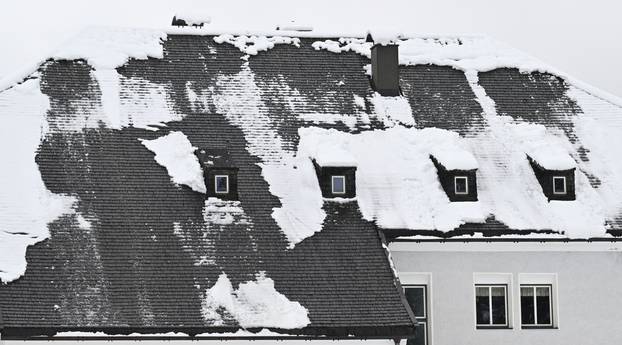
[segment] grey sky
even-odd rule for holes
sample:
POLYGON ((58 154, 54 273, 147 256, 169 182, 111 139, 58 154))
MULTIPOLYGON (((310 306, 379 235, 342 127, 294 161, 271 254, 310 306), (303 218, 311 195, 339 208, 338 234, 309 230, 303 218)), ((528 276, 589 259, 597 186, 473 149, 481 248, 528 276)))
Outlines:
POLYGON ((103 25, 149 27, 161 27, 169 24, 175 10, 195 9, 209 13, 216 25, 225 23, 241 27, 271 29, 277 24, 293 18, 323 30, 359 30, 363 33, 367 27, 388 25, 409 33, 434 34, 454 34, 467 33, 486 34, 510 44, 588 83, 618 96, 622 96, 622 79, 617 68, 622 58, 622 48, 619 42, 622 32, 619 16, 622 9, 622 3, 614 0, 524 0, 511 2, 495 0, 317 0, 261 0, 87 0, 4 0, 0 12, 0 77, 40 58, 82 27, 89 25, 103 25))

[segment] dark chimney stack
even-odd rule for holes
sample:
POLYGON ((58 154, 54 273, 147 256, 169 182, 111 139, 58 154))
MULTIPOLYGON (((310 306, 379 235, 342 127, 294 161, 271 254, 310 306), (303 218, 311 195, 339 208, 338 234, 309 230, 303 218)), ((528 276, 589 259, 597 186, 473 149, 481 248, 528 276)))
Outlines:
POLYGON ((372 34, 368 34, 367 39, 368 42, 373 42, 374 44, 371 49, 372 83, 373 89, 383 96, 400 96, 399 79, 399 65, 398 46, 395 42, 384 43, 379 43, 374 40, 372 34))

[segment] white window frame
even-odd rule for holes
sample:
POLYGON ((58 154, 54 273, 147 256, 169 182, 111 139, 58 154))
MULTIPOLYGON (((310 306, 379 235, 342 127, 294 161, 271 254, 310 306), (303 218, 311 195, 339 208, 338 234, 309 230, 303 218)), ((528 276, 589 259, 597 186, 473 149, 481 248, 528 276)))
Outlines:
POLYGON ((424 344, 429 345, 431 342, 429 332, 429 328, 428 330, 430 319, 429 314, 429 301, 428 296, 429 284, 405 284, 402 289, 409 289, 418 288, 423 290, 423 295, 424 311, 423 316, 414 315, 418 323, 422 325, 422 328, 424 332, 424 344))
POLYGON ((475 321, 477 329, 498 328, 510 328, 509 317, 509 311, 508 290, 508 285, 504 284, 475 284, 474 294, 475 298, 475 321), (504 289, 505 319, 504 324, 493 324, 492 301, 492 293, 491 288, 501 287, 504 289), (477 288, 488 288, 489 310, 489 324, 481 324, 477 322, 477 288))
POLYGON ((566 195, 567 193, 567 181, 565 176, 553 176, 553 194, 558 195, 566 195), (558 179, 562 179, 564 188, 563 187, 563 192, 558 192, 555 187, 555 181, 558 179))
POLYGON ((331 178, 331 193, 334 194, 341 195, 346 194, 346 177, 343 175, 332 175, 331 178), (335 184, 334 182, 336 178, 338 179, 342 179, 343 181, 342 183, 343 187, 343 191, 339 192, 336 192, 335 189, 335 184))
POLYGON ((469 194, 468 180, 468 176, 455 176, 454 179, 454 193, 457 195, 465 195, 469 194), (465 192, 458 192, 457 187, 457 180, 460 179, 464 179, 465 181, 465 192))
POLYGON ((214 178, 214 190, 216 194, 228 194, 229 192, 229 176, 227 175, 215 175, 214 178), (217 182, 219 178, 225 178, 226 184, 226 191, 223 192, 218 190, 218 182, 217 182))
POLYGON ((543 328, 550 328, 554 326, 553 290, 551 284, 521 284, 519 287, 519 296, 522 308, 522 289, 525 288, 533 288, 534 306, 534 320, 536 323, 532 324, 527 324, 523 323, 522 316, 522 310, 521 308, 521 327, 534 328, 542 327, 543 328), (537 324, 537 310, 536 288, 548 288, 549 296, 549 309, 550 323, 546 324, 537 324))

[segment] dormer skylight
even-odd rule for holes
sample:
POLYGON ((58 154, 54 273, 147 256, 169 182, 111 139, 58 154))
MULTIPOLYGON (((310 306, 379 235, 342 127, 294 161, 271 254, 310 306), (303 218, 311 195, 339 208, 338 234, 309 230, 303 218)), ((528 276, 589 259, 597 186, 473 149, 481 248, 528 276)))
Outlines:
POLYGON ((575 169, 575 163, 566 152, 558 152, 561 157, 541 154, 536 156, 538 160, 530 154, 526 156, 543 191, 548 200, 576 200, 575 187, 575 179, 574 175, 575 169))
POLYGON ((313 162, 315 167, 316 173, 322 194, 323 198, 354 198, 356 195, 356 166, 321 166, 315 159, 313 162))
POLYGON ((207 189, 206 197, 214 197, 226 200, 238 200, 237 182, 238 168, 235 167, 227 151, 220 149, 198 149, 195 153, 198 158, 204 173, 205 184, 207 189))
POLYGON ((477 187, 476 174, 478 166, 474 157, 468 152, 458 147, 453 147, 436 150, 430 157, 436 168, 440 184, 450 200, 451 201, 477 201, 477 187))

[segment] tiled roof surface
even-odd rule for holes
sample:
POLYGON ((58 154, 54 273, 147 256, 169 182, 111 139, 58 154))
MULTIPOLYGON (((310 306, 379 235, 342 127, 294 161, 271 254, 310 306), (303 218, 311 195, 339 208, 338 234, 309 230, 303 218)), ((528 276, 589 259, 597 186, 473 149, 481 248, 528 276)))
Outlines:
MULTIPOLYGON (((146 82, 163 87, 169 108, 183 116, 156 131, 129 127, 118 130, 102 126, 66 131, 88 113, 96 114, 102 100, 101 88, 86 61, 48 61, 41 69, 41 89, 50 99, 51 108, 46 118, 50 129, 40 145, 36 159, 45 185, 51 192, 78 196, 77 213, 92 221, 90 230, 80 226, 76 213, 64 216, 49 225, 50 238, 30 247, 27 254, 28 269, 23 277, 0 288, 0 308, 4 327, 76 328, 91 329, 109 328, 167 330, 184 328, 206 331, 238 327, 234 319, 222 311, 224 324, 216 326, 202 315, 203 294, 225 271, 234 286, 253 279, 261 271, 274 280, 276 290, 309 310, 310 326, 290 333, 373 336, 401 335, 410 333, 414 322, 395 281, 376 223, 364 220, 356 202, 343 203, 324 202, 325 219, 321 231, 289 248, 288 241, 271 214, 281 204, 262 174, 262 158, 249 152, 249 137, 261 137, 260 129, 240 128, 218 111, 210 90, 225 88, 244 99, 259 96, 265 107, 240 106, 241 111, 260 113, 281 138, 283 151, 296 152, 300 127, 315 126, 356 133, 385 127, 380 118, 374 117, 373 91, 364 68, 370 60, 353 52, 332 53, 310 47, 316 39, 302 38, 299 47, 283 43, 246 60, 239 49, 229 44, 216 44, 211 36, 171 35, 164 43, 164 59, 131 60, 117 70, 121 76, 120 99, 129 100, 151 92, 142 85, 146 82), (228 149, 229 161, 239 167, 238 189, 243 216, 250 221, 206 228, 203 212, 205 196, 184 186, 174 186, 166 171, 138 139, 154 139, 173 131, 182 131, 194 146, 202 148, 228 149), (360 116, 361 111, 368 114, 371 122, 357 121, 354 125, 336 121, 314 122, 298 115, 315 113, 360 116), (259 94, 234 77, 246 68, 251 71, 259 94), (364 100, 364 110, 352 100, 357 97, 364 100), (202 101, 191 101, 198 94, 202 101)), ((447 66, 417 65, 401 67, 400 86, 411 108, 416 128, 435 127, 454 131, 467 138, 486 132, 487 118, 464 72, 447 66)), ((568 85, 560 78, 544 73, 521 73, 518 69, 501 68, 479 74, 479 83, 495 103, 498 114, 562 130, 575 146, 581 147, 570 118, 582 111, 567 95, 568 85)), ((551 233, 550 229, 514 230, 492 217, 482 224, 465 223, 453 231, 390 229, 388 236, 416 234, 439 237, 472 234, 495 235, 502 234, 551 233)), ((128 113, 145 111, 147 104, 129 102, 128 113)), ((592 186, 597 189, 600 179, 585 172, 592 186)), ((588 151, 577 149, 582 160, 589 161, 588 151)), ((485 158, 495 162, 501 152, 492 152, 485 158)), ((611 221, 611 229, 618 229, 621 217, 611 221)), ((485 134, 481 143, 494 142, 485 134)), ((499 159, 499 172, 505 169, 499 159)))
MULTIPOLYGON (((322 231, 289 249, 287 240, 272 217, 272 209, 280 205, 279 199, 272 195, 259 167, 260 159, 249 154, 244 133, 211 108, 197 110, 190 106, 186 90, 189 83, 198 89, 213 87, 217 76, 238 73, 243 62, 240 51, 229 45, 216 45, 210 37, 175 36, 165 41, 165 59, 133 60, 118 70, 124 77, 139 77, 167 87, 171 107, 185 115, 182 121, 170 123, 158 132, 134 128, 115 129, 99 128, 76 131, 63 131, 80 117, 99 106, 101 94, 89 67, 84 61, 50 61, 41 68, 41 89, 50 98, 51 106, 47 119, 51 130, 41 143, 36 159, 45 185, 51 192, 77 195, 77 212, 93 219, 91 229, 80 228, 76 215, 67 215, 50 224, 50 238, 29 248, 27 254, 28 269, 23 277, 0 288, 0 305, 4 328, 83 329, 179 330, 189 328, 201 333, 238 327, 234 319, 223 313, 224 324, 215 326, 201 315, 203 293, 225 272, 234 285, 251 280, 261 271, 274 280, 276 290, 308 309, 311 323, 308 327, 290 333, 344 336, 348 335, 389 337, 413 332, 413 320, 393 275, 378 229, 373 223, 364 221, 355 203, 339 204, 325 203, 326 216, 322 231), (172 184, 166 170, 155 162, 153 156, 138 139, 159 138, 165 131, 182 131, 195 147, 228 149, 230 161, 239 167, 238 184, 241 206, 253 225, 231 224, 205 230, 203 213, 205 195, 172 184)), ((372 93, 367 78, 361 71, 366 59, 354 54, 337 55, 313 50, 308 46, 303 49, 281 46, 252 58, 250 65, 255 74, 271 119, 291 149, 295 149, 298 140, 297 128, 304 125, 285 107, 281 96, 272 83, 287 83, 314 101, 300 106, 346 113, 354 110, 335 96, 372 93), (345 86, 337 86, 339 80, 347 81, 345 86)), ((148 91, 129 84, 121 87, 121 98, 148 91)))

